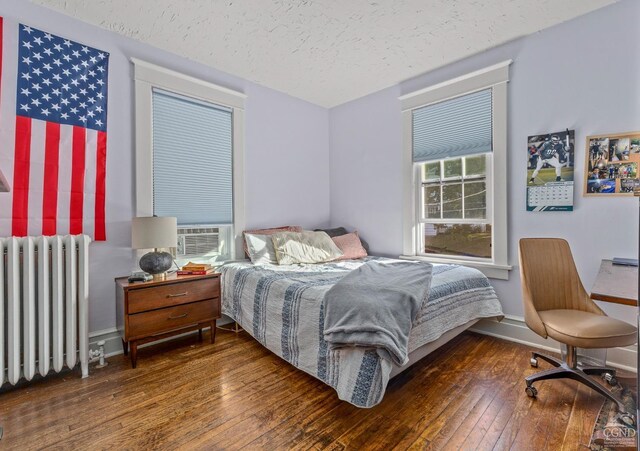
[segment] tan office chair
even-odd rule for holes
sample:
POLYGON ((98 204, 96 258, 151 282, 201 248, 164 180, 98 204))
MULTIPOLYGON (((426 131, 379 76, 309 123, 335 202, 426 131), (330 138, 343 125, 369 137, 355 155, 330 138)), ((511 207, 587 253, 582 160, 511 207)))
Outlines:
MULTIPOLYGON (((579 366, 577 360, 577 348, 606 348, 631 345, 637 342, 637 329, 626 322, 608 317, 591 299, 582 284, 573 259, 569 245, 565 240, 550 238, 526 238, 520 240, 520 269, 523 297, 525 320, 529 328, 544 338, 550 337, 567 346, 566 362, 534 351, 532 354, 531 365, 537 368, 539 359, 549 362, 554 368, 526 377, 526 393, 533 398, 538 392, 532 384, 536 381, 548 379, 567 378, 579 381, 616 403, 621 414, 627 414, 626 409, 622 402, 608 390, 588 375, 602 375, 611 385, 615 385, 615 370, 611 368, 579 366)), ((633 418, 629 413, 624 422, 632 422, 633 418)))

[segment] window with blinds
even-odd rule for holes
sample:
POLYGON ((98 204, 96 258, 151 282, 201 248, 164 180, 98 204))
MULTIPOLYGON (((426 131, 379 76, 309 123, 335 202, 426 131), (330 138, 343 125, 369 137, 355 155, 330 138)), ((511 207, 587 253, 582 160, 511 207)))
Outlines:
POLYGON ((413 160, 420 174, 416 179, 419 184, 419 221, 421 233, 421 254, 431 254, 483 259, 492 259, 491 199, 489 195, 492 142, 492 90, 489 88, 418 108, 412 111, 412 128, 413 160))
POLYGON ((153 214, 159 216, 176 216, 179 226, 190 225, 231 225, 233 221, 233 180, 232 171, 233 151, 232 110, 222 106, 154 88, 152 94, 153 188, 153 214))

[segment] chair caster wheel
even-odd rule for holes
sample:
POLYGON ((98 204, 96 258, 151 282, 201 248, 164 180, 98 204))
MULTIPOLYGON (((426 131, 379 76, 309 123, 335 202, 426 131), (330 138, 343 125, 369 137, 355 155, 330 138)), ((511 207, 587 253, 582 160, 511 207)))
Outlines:
POLYGON ((625 413, 619 415, 619 419, 620 421, 628 426, 635 426, 635 420, 633 416, 627 413, 625 413))
POLYGON ((530 365, 535 368, 539 367, 538 366, 538 362, 537 358, 531 358, 530 361, 530 365))
POLYGON ((602 377, 610 386, 617 386, 618 384, 617 378, 616 378, 614 374, 610 373, 606 372, 608 373, 604 373, 602 377))
POLYGON ((525 389, 526 395, 532 398, 534 398, 536 397, 538 392, 536 388, 532 386, 527 386, 525 389))

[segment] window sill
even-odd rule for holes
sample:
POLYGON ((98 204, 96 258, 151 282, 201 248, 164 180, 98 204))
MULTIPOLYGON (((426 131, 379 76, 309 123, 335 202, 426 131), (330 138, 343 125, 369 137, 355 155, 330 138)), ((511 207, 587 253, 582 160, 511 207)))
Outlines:
POLYGON ((398 258, 409 260, 424 261, 439 264, 454 264, 471 267, 480 270, 486 277, 494 279, 505 280, 509 280, 509 273, 513 268, 513 266, 507 265, 503 265, 473 261, 469 261, 445 258, 410 255, 402 255, 398 258))

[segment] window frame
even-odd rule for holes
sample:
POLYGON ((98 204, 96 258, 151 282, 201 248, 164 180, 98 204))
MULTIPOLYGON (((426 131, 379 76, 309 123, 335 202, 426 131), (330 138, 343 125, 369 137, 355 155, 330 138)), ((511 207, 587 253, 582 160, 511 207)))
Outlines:
POLYGON ((507 184, 507 85, 509 78, 509 66, 512 61, 508 60, 497 64, 420 90, 400 97, 403 122, 403 252, 401 258, 422 260, 438 263, 450 263, 467 265, 479 269, 489 277, 508 280, 509 272, 512 268, 508 263, 507 184), (429 221, 422 221, 422 208, 419 204, 422 198, 422 178, 421 167, 424 163, 413 163, 413 111, 422 107, 486 89, 492 89, 492 119, 493 151, 490 158, 491 165, 487 165, 487 219, 491 209, 491 218, 488 222, 492 227, 492 259, 448 255, 428 254, 420 251, 424 248, 423 222, 436 223, 459 223, 460 219, 429 221))
POLYGON ((245 94, 132 57, 134 72, 135 94, 136 190, 136 216, 153 216, 153 115, 152 105, 153 89, 156 88, 232 109, 232 167, 233 223, 232 230, 233 238, 230 244, 230 257, 243 260, 242 232, 245 228, 244 189, 244 105, 246 98, 245 94))

